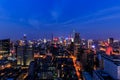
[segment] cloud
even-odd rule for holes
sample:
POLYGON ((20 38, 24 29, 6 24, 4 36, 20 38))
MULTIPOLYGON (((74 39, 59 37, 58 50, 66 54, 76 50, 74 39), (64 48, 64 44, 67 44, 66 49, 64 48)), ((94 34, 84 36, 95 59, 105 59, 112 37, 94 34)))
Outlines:
POLYGON ((80 17, 82 16, 75 18, 74 18, 60 24, 66 25, 76 23, 76 22, 83 23, 85 22, 93 19, 93 20, 98 18, 98 19, 102 17, 103 17, 103 18, 107 16, 105 15, 109 15, 112 16, 117 14, 115 13, 119 13, 120 15, 120 6, 116 6, 114 7, 108 8, 101 10, 100 10, 95 13, 84 16, 80 17))
MULTIPOLYGON (((113 8, 108 8, 101 10, 97 11, 96 13, 90 14, 85 16, 72 19, 65 22, 60 23, 58 22, 50 23, 46 23, 42 22, 38 19, 35 17, 36 18, 32 17, 27 20, 26 18, 26 20, 23 18, 20 19, 21 22, 23 22, 27 23, 35 29, 38 30, 42 29, 44 26, 44 30, 46 27, 48 29, 49 27, 49 29, 54 26, 61 28, 67 28, 67 30, 69 26, 74 26, 70 29, 77 27, 75 28, 78 28, 78 26, 82 26, 80 27, 84 26, 84 24, 96 23, 96 22, 108 20, 108 21, 112 19, 119 19, 120 17, 120 13, 119 15, 120 11, 120 7, 111 7, 113 8), (108 13, 113 13, 111 12, 118 12, 116 13, 110 14, 108 13), (110 15, 105 15, 105 14, 109 14, 110 15)), ((59 17, 58 16, 57 12, 53 11, 52 14, 53 17, 55 18, 59 17)))
POLYGON ((41 24, 39 20, 33 19, 29 19, 28 22, 28 24, 37 29, 39 29, 41 24))
POLYGON ((84 24, 95 23, 99 21, 103 21, 102 22, 111 20, 116 19, 120 19, 120 14, 113 14, 115 15, 110 15, 97 18, 88 20, 78 24, 84 24))

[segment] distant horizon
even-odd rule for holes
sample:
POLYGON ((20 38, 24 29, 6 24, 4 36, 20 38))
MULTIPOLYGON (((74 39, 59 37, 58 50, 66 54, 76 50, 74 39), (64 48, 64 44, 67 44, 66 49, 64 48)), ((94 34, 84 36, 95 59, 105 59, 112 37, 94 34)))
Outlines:
MULTIPOLYGON (((108 38, 114 38, 114 40, 120 40, 120 38, 117 38, 112 36, 100 37, 99 35, 98 37, 95 38, 93 35, 91 35, 92 37, 88 36, 87 37, 80 34, 80 37, 82 39, 88 40, 88 39, 93 39, 93 40, 107 40, 108 38)), ((42 36, 39 35, 39 37, 36 36, 30 35, 29 34, 26 34, 27 35, 27 38, 28 40, 38 40, 38 39, 52 39, 52 34, 51 35, 50 34, 48 35, 48 34, 45 34, 43 35, 43 34, 41 34, 42 36), (50 36, 49 36, 50 35, 50 36)), ((24 34, 23 35, 17 36, 17 38, 14 37, 4 37, 2 38, 2 37, 0 37, 0 40, 2 40, 2 39, 19 40, 23 39, 23 36, 24 34)), ((53 34, 53 36, 55 39, 56 37, 64 37, 64 38, 69 37, 71 35, 67 34, 63 36, 63 35, 60 35, 58 36, 58 35, 55 35, 53 34)), ((79 33, 79 32, 78 32, 79 33)))
POLYGON ((27 34, 30 39, 37 38, 41 37, 42 38, 44 34, 51 35, 51 33, 53 33, 57 36, 64 36, 68 35, 73 31, 71 30, 76 30, 76 32, 80 32, 81 36, 81 37, 89 39, 89 38, 98 39, 105 39, 109 37, 113 37, 116 39, 120 39, 120 14, 120 0, 106 0, 108 1, 102 0, 99 1, 95 0, 70 0, 34 0, 36 1, 30 0, 12 0, 14 1, 8 0, 1 0, 0 3, 0 38, 7 38, 9 37, 13 39, 20 39, 24 33, 27 34))

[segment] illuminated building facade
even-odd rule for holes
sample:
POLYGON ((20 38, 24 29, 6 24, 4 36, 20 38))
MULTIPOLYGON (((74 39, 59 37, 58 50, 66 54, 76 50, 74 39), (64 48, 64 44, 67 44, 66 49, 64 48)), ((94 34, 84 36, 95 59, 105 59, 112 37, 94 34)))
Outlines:
POLYGON ((22 65, 27 66, 31 63, 30 62, 34 60, 33 57, 34 57, 33 50, 32 48, 28 46, 27 45, 26 50, 25 52, 24 47, 20 46, 16 49, 18 50, 17 53, 18 51, 17 56, 17 65, 22 65))
POLYGON ((90 39, 88 41, 88 47, 90 50, 93 46, 93 41, 94 40, 90 39))
POLYGON ((0 54, 1 58, 9 55, 10 51, 10 39, 3 39, 5 40, 0 40, 0 54))
POLYGON ((29 66, 27 65, 29 65, 31 61, 33 61, 34 54, 33 53, 33 47, 30 46, 27 41, 26 36, 25 34, 23 38, 25 39, 23 40, 21 40, 20 44, 22 44, 18 46, 17 49, 17 65, 29 66))

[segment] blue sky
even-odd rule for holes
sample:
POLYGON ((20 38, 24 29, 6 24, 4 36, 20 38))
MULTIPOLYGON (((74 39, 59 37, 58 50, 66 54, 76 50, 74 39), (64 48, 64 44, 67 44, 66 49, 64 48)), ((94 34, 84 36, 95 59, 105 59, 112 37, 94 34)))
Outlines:
POLYGON ((45 37, 42 35, 45 35, 50 36, 52 33, 56 35, 54 36, 66 36, 71 33, 72 33, 73 29, 77 32, 80 32, 82 37, 84 38, 105 39, 108 37, 113 37, 117 39, 120 39, 120 14, 120 0, 0 0, 0 34, 0 38, 7 38, 9 37, 13 39, 20 39, 24 33, 28 35, 29 38, 37 38, 41 37, 41 38, 45 37))

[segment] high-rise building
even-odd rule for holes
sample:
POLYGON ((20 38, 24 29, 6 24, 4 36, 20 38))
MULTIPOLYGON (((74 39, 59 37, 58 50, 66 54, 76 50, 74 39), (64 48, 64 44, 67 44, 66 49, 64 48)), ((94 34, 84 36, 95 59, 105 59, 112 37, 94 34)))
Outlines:
MULTIPOLYGON (((106 79, 104 79, 104 80, 120 80, 120 55, 111 55, 111 56, 106 55, 105 53, 99 53, 99 61, 100 61, 100 71, 99 71, 99 74, 101 74, 101 77, 103 77, 104 74, 104 78, 106 77, 106 79), (103 71, 108 74, 105 74, 103 73, 103 71), (110 77, 114 79, 110 79, 110 77), (101 72, 102 71, 102 72, 101 72), (101 74, 102 73, 102 74, 101 74), (103 74, 103 75, 102 74, 103 74)), ((95 79, 95 80, 103 80, 103 79, 95 79)), ((96 76, 98 76, 96 75, 96 76)))
POLYGON ((89 49, 95 46, 93 46, 93 41, 94 40, 90 39, 88 41, 88 47, 89 49))
POLYGON ((33 48, 28 46, 26 48, 22 46, 18 46, 17 49, 17 64, 20 65, 26 66, 30 64, 30 62, 34 60, 33 48), (25 49, 26 49, 26 50, 25 51, 25 49))
POLYGON ((0 56, 8 56, 10 52, 10 39, 2 39, 4 40, 0 40, 0 56))
POLYGON ((113 44, 114 40, 114 38, 109 38, 108 40, 108 44, 111 45, 113 44))
POLYGON ((27 53, 27 44, 28 46, 27 42, 27 38, 25 33, 23 37, 24 41, 23 39, 24 43, 23 48, 23 65, 26 66, 27 53))
POLYGON ((76 44, 80 44, 80 33, 75 33, 74 42, 76 44))
POLYGON ((28 43, 27 42, 27 38, 25 34, 23 38, 25 40, 22 41, 22 45, 18 46, 17 49, 17 64, 20 65, 26 66, 30 64, 31 61, 33 61, 33 56, 34 58, 33 51, 33 47, 30 47, 28 43))

